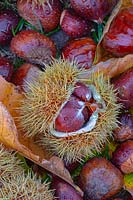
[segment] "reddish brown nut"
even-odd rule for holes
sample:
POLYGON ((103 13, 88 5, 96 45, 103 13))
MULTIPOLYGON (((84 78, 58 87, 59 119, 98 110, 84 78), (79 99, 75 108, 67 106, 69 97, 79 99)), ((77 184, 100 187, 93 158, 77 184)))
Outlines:
POLYGON ((94 22, 102 23, 102 22, 106 15, 108 15, 111 11, 118 1, 119 0, 92 0, 94 1, 90 0, 84 0, 86 1, 80 0, 70 0, 71 5, 73 8, 77 13, 77 14, 82 16, 88 19, 89 20, 96 21, 94 22))
POLYGON ((31 64, 25 63, 27 64, 24 64, 15 71, 12 78, 12 81, 15 85, 20 86, 21 90, 25 91, 26 92, 28 88, 27 82, 28 83, 34 82, 34 79, 37 79, 41 71, 39 68, 31 64))
POLYGON ((55 198, 56 196, 58 200, 83 200, 81 196, 77 193, 75 189, 67 183, 60 179, 55 177, 54 179, 53 177, 52 186, 51 184, 52 189, 55 189, 55 198))
POLYGON ((91 66, 93 62, 95 55, 96 45, 92 39, 90 38, 84 37, 86 38, 82 38, 69 41, 63 49, 62 52, 62 56, 66 59, 68 59, 71 63, 71 61, 75 61, 78 64, 79 68, 85 67, 83 68, 89 69, 91 66))
POLYGON ((122 172, 126 174, 128 173, 132 173, 133 171, 133 140, 128 140, 130 141, 127 141, 121 144, 120 145, 113 154, 112 161, 122 172))
POLYGON ((7 58, 4 57, 0 57, 0 75, 1 75, 8 81, 10 81, 12 76, 13 70, 13 66, 12 65, 7 58))
POLYGON ((103 40, 103 47, 108 51, 114 55, 119 57, 122 56, 133 53, 133 7, 129 8, 127 8, 122 10, 117 16, 114 20, 110 27, 109 31, 106 34, 103 40))
POLYGON ((51 57, 55 57, 56 55, 56 49, 54 44, 52 40, 49 38, 35 31, 31 30, 24 30, 19 33, 12 39, 11 44, 11 48, 12 52, 25 59, 32 63, 44 65, 50 62, 51 61, 51 57))
POLYGON ((87 21, 84 19, 83 19, 76 14, 75 14, 73 10, 64 10, 61 15, 60 21, 60 25, 63 31, 68 35, 73 38, 81 37, 87 35, 91 30, 91 25, 89 25, 87 21))
POLYGON ((64 106, 61 110, 55 121, 55 129, 60 132, 71 132, 79 130, 85 123, 89 118, 89 111, 87 107, 85 107, 85 103, 78 98, 72 95, 69 100, 64 106))
POLYGON ((81 100, 85 102, 88 101, 90 101, 92 97, 92 93, 90 89, 84 84, 80 82, 78 82, 75 84, 75 88, 73 93, 72 94, 77 97, 81 100))
POLYGON ((85 194, 85 199, 98 200, 105 200, 110 197, 114 195, 120 191, 123 185, 123 176, 121 172, 113 165, 109 161, 104 158, 94 158, 90 160, 83 166, 83 167, 80 174, 80 184, 85 194))
POLYGON ((129 109, 129 108, 133 107, 133 68, 132 68, 128 70, 124 73, 118 77, 115 78, 112 82, 114 85, 115 89, 119 90, 118 91, 118 102, 123 104, 125 108, 129 109))
POLYGON ((119 122, 121 123, 119 127, 118 128, 114 130, 114 136, 115 140, 122 142, 127 140, 129 139, 133 139, 133 116, 129 113, 125 113, 121 114, 119 118, 119 122))
POLYGON ((61 5, 59 0, 43 0, 45 1, 37 0, 18 0, 17 3, 18 13, 19 11, 20 16, 27 20, 30 23, 38 29, 40 29, 41 25, 43 25, 42 26, 46 32, 49 32, 55 29, 59 23, 61 12, 62 10, 61 5))
POLYGON ((12 29, 16 27, 18 23, 19 19, 19 17, 11 10, 2 10, 4 11, 0 11, 0 45, 5 45, 9 44, 13 36, 12 31, 12 29))

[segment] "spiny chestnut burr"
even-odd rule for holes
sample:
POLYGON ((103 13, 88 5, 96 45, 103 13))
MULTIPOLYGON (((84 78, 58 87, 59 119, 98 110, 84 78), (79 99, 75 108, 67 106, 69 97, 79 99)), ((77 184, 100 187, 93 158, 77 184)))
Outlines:
POLYGON ((115 165, 124 173, 126 174, 129 173, 133 173, 133 140, 129 140, 125 142, 120 144, 116 150, 113 154, 112 161, 114 164, 115 165))
POLYGON ((89 26, 89 23, 84 19, 83 19, 76 14, 75 13, 73 10, 64 10, 61 15, 60 21, 60 25, 63 31, 72 38, 75 38, 84 36, 91 31, 91 23, 89 26))
POLYGON ((104 158, 97 158, 95 157, 87 162, 83 167, 80 174, 80 179, 79 179, 81 187, 83 190, 85 194, 85 199, 88 200, 88 199, 95 200, 104 200, 114 195, 120 191, 122 189, 123 185, 123 176, 121 172, 109 161, 104 158))
POLYGON ((52 40, 44 35, 41 34, 33 30, 23 30, 14 37, 11 42, 11 47, 10 47, 12 52, 25 59, 30 62, 37 64, 42 65, 48 64, 51 60, 51 56, 52 57, 54 58, 56 55, 56 49, 54 44, 52 40))
POLYGON ((41 70, 40 71, 39 67, 36 66, 28 63, 26 63, 24 64, 17 69, 14 73, 12 77, 12 81, 11 79, 12 83, 13 83, 18 86, 20 86, 21 90, 26 92, 27 90, 28 92, 28 85, 29 83, 33 83, 35 79, 38 79, 39 74, 40 76, 41 70))
POLYGON ((117 95, 118 97, 118 102, 123 104, 123 106, 127 109, 132 108, 133 106, 133 66, 132 68, 128 70, 122 74, 118 77, 114 78, 112 81, 113 84, 115 89, 117 89, 118 93, 117 95))
POLYGON ((133 139, 133 118, 132 114, 128 113, 122 113, 121 115, 120 113, 119 119, 118 119, 120 123, 119 127, 118 128, 114 130, 114 136, 115 140, 120 141, 118 142, 123 142, 129 139, 133 139))
POLYGON ((79 68, 83 68, 88 69, 90 68, 93 62, 95 55, 96 45, 94 41, 91 38, 85 37, 83 38, 82 38, 71 40, 66 44, 62 50, 62 56, 64 59, 68 59, 70 62, 75 61, 79 68))
MULTIPOLYGON (((108 81, 107 83, 102 75, 93 76, 88 80, 79 80, 78 77, 84 70, 79 70, 76 65, 65 60, 58 59, 60 60, 52 60, 51 66, 47 65, 44 74, 43 72, 33 84, 29 84, 29 91, 25 94, 26 98, 22 102, 20 109, 20 119, 19 117, 20 126, 25 132, 28 137, 32 137, 36 136, 41 133, 40 139, 41 143, 44 147, 49 149, 55 154, 62 158, 68 162, 78 161, 89 154, 91 154, 95 150, 99 152, 102 148, 104 143, 106 142, 109 135, 112 135, 112 130, 117 127, 117 118, 119 111, 120 106, 117 102, 116 95, 112 86, 108 81), (65 132, 57 131, 55 128, 56 123, 55 122, 64 106, 69 102, 71 95, 75 94, 74 89, 79 87, 75 85, 78 81, 85 85, 85 88, 80 85, 81 91, 81 98, 77 90, 75 99, 80 98, 85 99, 85 102, 81 102, 86 105, 87 109, 83 112, 84 119, 86 122, 79 130, 71 132, 65 132), (87 87, 91 92, 84 93, 84 89, 87 87), (90 110, 89 111, 89 121, 88 118, 88 112, 86 110, 90 110), (91 117, 90 115, 91 110, 91 117)), ((76 105, 77 102, 73 101, 73 106, 76 105)), ((73 112, 72 115, 76 115, 73 112)), ((72 110, 75 112, 75 109, 72 110)))
POLYGON ((54 196, 57 197, 58 200, 83 200, 81 196, 78 194, 74 188, 64 181, 56 177, 54 177, 52 181, 51 187, 55 190, 54 196))
POLYGON ((1 46, 8 45, 10 42, 13 36, 12 31, 12 29, 16 27, 18 23, 19 19, 18 15, 11 10, 4 10, 0 11, 0 44, 1 46))
POLYGON ((53 194, 51 190, 49 190, 49 185, 44 182, 43 184, 42 184, 40 179, 37 179, 35 175, 32 173, 25 174, 25 169, 23 169, 21 161, 18 159, 17 154, 7 150, 1 143, 0 145, 0 175, 1 173, 0 180, 0 198, 3 199, 6 197, 8 199, 24 199, 22 200, 34 199, 53 200, 53 194))
POLYGON ((17 3, 17 5, 18 11, 21 17, 22 17, 38 29, 42 28, 41 27, 41 25, 44 29, 44 31, 49 32, 55 29, 59 23, 61 12, 62 11, 61 4, 59 0, 18 0, 17 3))
POLYGON ((10 81, 13 73, 13 66, 9 61, 8 59, 4 57, 0 57, 0 75, 1 75, 8 81, 10 81))
POLYGON ((115 56, 121 57, 126 55, 128 54, 132 54, 133 52, 133 7, 129 7, 131 8, 126 8, 120 11, 116 17, 113 21, 108 32, 108 33, 105 34, 103 41, 103 47, 109 52, 115 56))
POLYGON ((86 1, 80 0, 70 0, 71 5, 73 9, 77 12, 78 15, 80 15, 85 18, 89 20, 94 21, 98 23, 102 23, 103 20, 106 16, 107 15, 111 12, 113 8, 116 4, 119 1, 117 0, 92 0, 94 1, 88 0, 84 0, 86 1))

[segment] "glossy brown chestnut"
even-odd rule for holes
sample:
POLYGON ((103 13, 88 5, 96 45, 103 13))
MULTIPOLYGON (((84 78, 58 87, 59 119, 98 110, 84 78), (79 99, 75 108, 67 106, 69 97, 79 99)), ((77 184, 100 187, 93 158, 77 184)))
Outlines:
POLYGON ((62 51, 62 57, 69 60, 71 63, 71 61, 75 61, 78 64, 79 68, 85 67, 83 68, 88 69, 91 67, 91 66, 93 62, 95 55, 96 45, 92 39, 87 37, 83 37, 85 38, 76 39, 69 41, 65 46, 62 51))
POLYGON ((53 177, 52 186, 51 184, 52 189, 55 189, 55 198, 56 196, 58 200, 83 200, 81 196, 78 194, 74 188, 64 181, 60 179, 55 177, 54 179, 53 177))
POLYGON ((123 113, 119 116, 119 120, 120 124, 118 128, 114 130, 114 137, 116 141, 117 139, 117 141, 121 142, 125 141, 129 139, 133 139, 133 116, 129 113, 123 113))
POLYGON ((78 82, 75 84, 75 88, 72 94, 77 97, 81 100, 85 102, 90 101, 91 101, 92 95, 92 93, 90 89, 84 84, 80 82, 78 82))
POLYGON ((85 199, 88 200, 88 199, 95 200, 105 200, 110 197, 114 195, 119 192, 122 188, 123 184, 123 176, 121 172, 109 161, 104 158, 97 158, 95 157, 87 162, 83 167, 80 174, 80 180, 79 178, 80 184, 85 194, 85 199))
POLYGON ((133 7, 124 9, 121 11, 119 13, 116 17, 112 23, 108 32, 109 33, 106 33, 104 38, 103 41, 103 46, 104 48, 115 56, 121 57, 122 56, 133 53, 133 7))
POLYGON ((133 173, 133 140, 128 140, 130 141, 127 141, 121 144, 120 145, 113 154, 112 161, 114 164, 115 165, 124 173, 126 174, 129 173, 133 173))
POLYGON ((9 61, 8 59, 4 57, 0 57, 0 75, 1 75, 8 81, 10 81, 12 76, 13 70, 13 66, 9 61))
POLYGON ((89 118, 89 111, 87 107, 86 108, 85 103, 78 98, 72 95, 68 101, 61 110, 55 121, 55 129, 60 132, 71 132, 79 130, 85 123, 89 118))
POLYGON ((64 10, 61 15, 60 21, 60 25, 62 29, 66 34, 72 38, 75 38, 84 36, 91 31, 91 23, 89 26, 89 23, 84 19, 83 19, 76 14, 75 13, 73 10, 64 10))
POLYGON ((27 82, 28 83, 34 82, 34 79, 37 79, 41 71, 39 68, 31 64, 26 63, 24 64, 17 69, 14 73, 12 79, 12 81, 15 85, 20 86, 21 90, 25 91, 26 92, 28 88, 27 82))
POLYGON ((3 45, 1 46, 9 44, 13 36, 12 31, 12 29, 16 27, 18 23, 19 19, 18 15, 11 10, 2 10, 4 11, 0 11, 0 45, 3 45))
POLYGON ((80 0, 70 0, 71 5, 73 9, 77 12, 77 14, 82 16, 83 17, 87 18, 89 20, 96 21, 94 22, 102 23, 102 22, 106 15, 108 15, 111 11, 118 1, 119 0, 92 0, 94 1, 90 0, 84 0, 86 1, 80 0))
POLYGON ((55 57, 56 55, 56 49, 54 44, 52 40, 44 35, 41 34, 33 30, 24 30, 19 33, 12 39, 11 44, 11 51, 21 57, 29 61, 30 62, 37 64, 46 64, 50 62, 51 61, 51 57, 55 57))
POLYGON ((42 24, 42 26, 46 32, 49 32, 55 29, 59 23, 61 12, 62 10, 61 5, 59 0, 47 0, 43 2, 45 3, 41 3, 41 0, 40 1, 30 0, 18 0, 17 3, 17 5, 18 11, 21 17, 22 17, 38 29, 40 29, 42 24))
POLYGON ((113 84, 115 89, 117 89, 118 93, 118 102, 123 104, 124 107, 128 109, 132 107, 133 107, 133 68, 130 69, 126 71, 126 72, 122 74, 118 77, 117 77, 113 80, 112 81, 113 84))

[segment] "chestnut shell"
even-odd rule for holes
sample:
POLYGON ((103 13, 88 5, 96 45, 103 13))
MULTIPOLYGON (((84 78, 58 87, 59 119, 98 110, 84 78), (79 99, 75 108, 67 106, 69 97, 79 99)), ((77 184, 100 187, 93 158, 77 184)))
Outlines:
POLYGON ((15 28, 17 26, 19 19, 18 15, 13 11, 11 10, 4 10, 0 11, 0 45, 7 45, 11 40, 13 36, 12 32, 12 28, 15 28))

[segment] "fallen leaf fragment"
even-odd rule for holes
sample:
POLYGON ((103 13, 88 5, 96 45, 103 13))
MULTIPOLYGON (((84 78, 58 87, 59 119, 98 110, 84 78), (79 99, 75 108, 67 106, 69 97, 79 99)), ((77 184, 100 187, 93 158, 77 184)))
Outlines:
POLYGON ((21 103, 21 100, 25 97, 19 92, 19 88, 14 86, 13 84, 8 82, 0 75, 0 92, 1 92, 0 96, 0 100, 6 107, 10 113, 13 117, 16 117, 18 113, 17 114, 17 109, 15 108, 18 108, 21 103))
POLYGON ((79 78, 83 79, 87 79, 91 77, 95 72, 95 74, 102 73, 108 80, 108 78, 112 78, 119 75, 127 70, 132 67, 133 67, 133 54, 128 54, 130 55, 127 55, 122 58, 112 58, 106 61, 99 62, 98 64, 91 66, 93 67, 89 70, 87 70, 81 74, 80 74, 79 78))
POLYGON ((74 187, 80 194, 82 196, 83 196, 83 192, 74 184, 72 179, 68 171, 64 166, 64 165, 63 161, 59 158, 55 156, 51 157, 48 153, 47 151, 43 150, 36 144, 34 142, 31 138, 27 138, 22 135, 19 133, 18 132, 14 121, 12 117, 4 105, 0 102, 0 143, 2 143, 7 147, 17 151, 18 152, 25 157, 39 165, 50 172, 58 176, 74 187))

